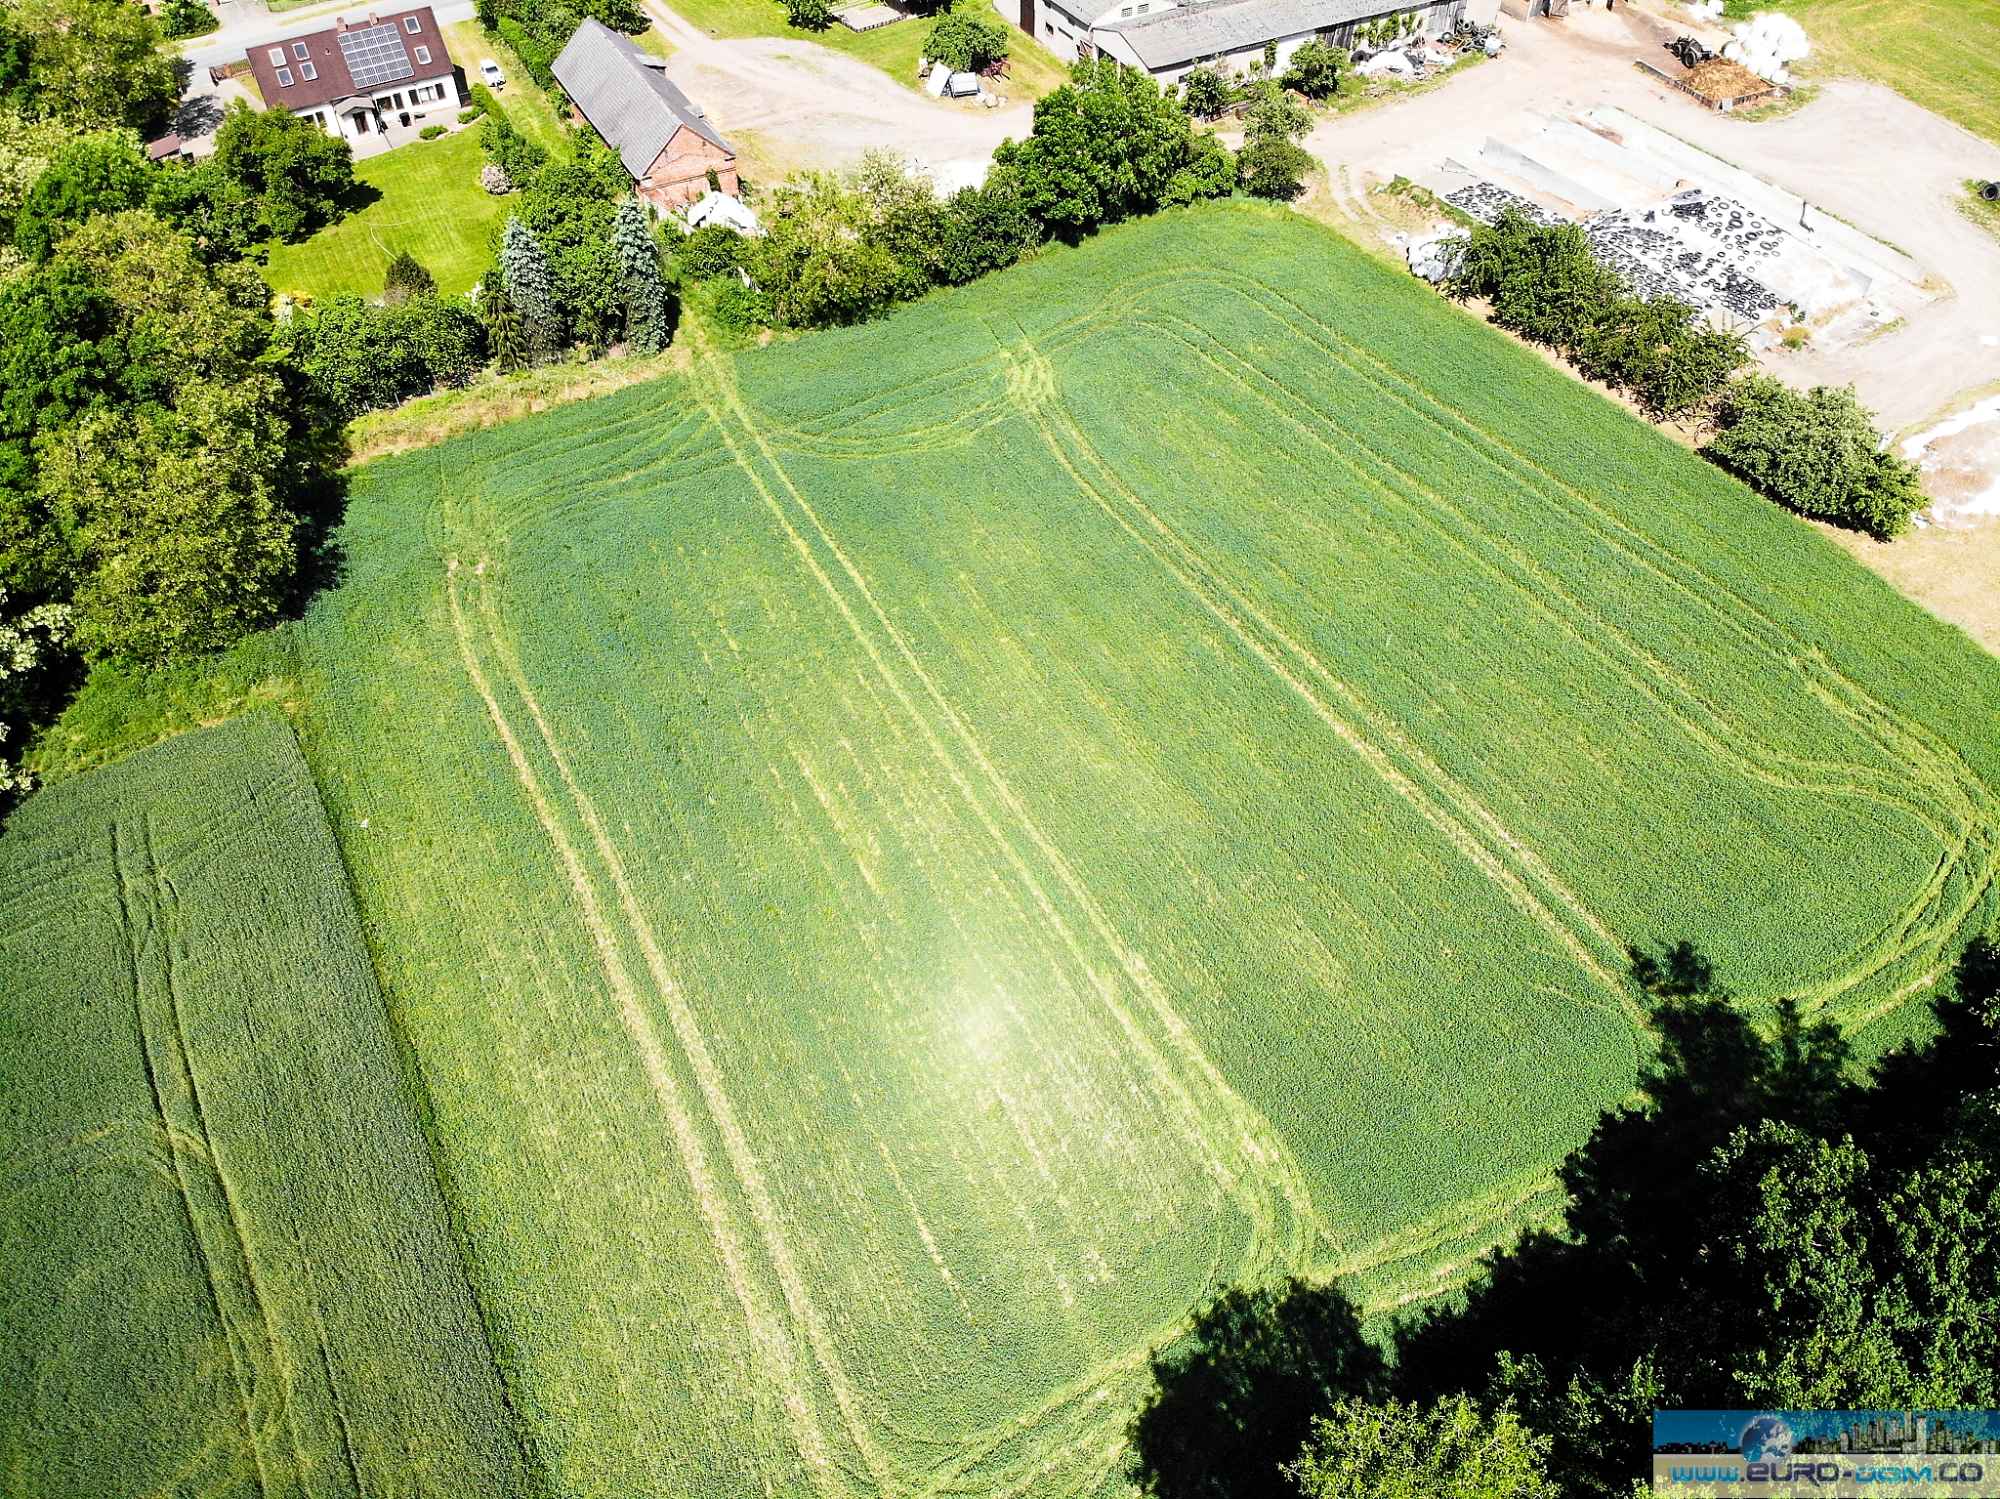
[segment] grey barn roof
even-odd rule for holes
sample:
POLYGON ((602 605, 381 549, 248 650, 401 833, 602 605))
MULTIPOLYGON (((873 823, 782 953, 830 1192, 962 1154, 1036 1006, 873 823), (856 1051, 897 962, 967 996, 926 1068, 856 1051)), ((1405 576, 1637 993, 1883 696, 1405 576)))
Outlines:
POLYGON ((627 38, 587 17, 556 59, 551 69, 560 84, 591 124, 619 154, 626 169, 636 179, 643 177, 677 129, 684 125, 726 152, 735 153, 700 109, 664 75, 657 62, 627 38))
MULTIPOLYGON (((1186 6, 1142 17, 1098 24, 1094 31, 1114 33, 1127 44, 1144 67, 1155 70, 1258 47, 1277 38, 1325 30, 1342 24, 1386 14, 1399 8, 1394 0, 1217 0, 1213 3, 1186 6)), ((1426 0, 1420 0, 1414 8, 1424 9, 1426 0)))

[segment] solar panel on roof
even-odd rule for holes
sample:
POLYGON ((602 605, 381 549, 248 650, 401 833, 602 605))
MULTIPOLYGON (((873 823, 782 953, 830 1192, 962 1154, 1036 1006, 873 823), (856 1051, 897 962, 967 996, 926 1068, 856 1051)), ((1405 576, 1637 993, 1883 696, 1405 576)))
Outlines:
POLYGON ((339 34, 339 42, 355 87, 362 89, 413 76, 414 71, 400 34, 393 25, 379 25, 371 27, 351 30, 339 34))

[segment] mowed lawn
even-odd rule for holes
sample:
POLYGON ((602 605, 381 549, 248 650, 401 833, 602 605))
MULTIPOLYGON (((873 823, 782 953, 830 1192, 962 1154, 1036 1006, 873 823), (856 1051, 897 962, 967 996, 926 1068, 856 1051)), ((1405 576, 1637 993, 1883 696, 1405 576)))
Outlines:
MULTIPOLYGON (((379 297, 388 263, 399 251, 408 251, 432 273, 443 296, 469 292, 492 262, 491 238, 510 210, 508 197, 489 195, 478 182, 484 159, 476 124, 435 140, 415 142, 355 163, 355 178, 380 196, 302 243, 271 246, 264 278, 276 292, 316 299, 343 292, 379 297)), ((537 88, 512 51, 468 20, 444 28, 451 56, 475 83, 481 58, 492 57, 501 65, 508 82, 495 98, 513 125, 553 154, 568 151, 568 137, 550 99, 537 88)))
POLYGON ((2000 142, 2000 5, 1988 0, 1776 0, 1770 4, 1745 5, 1744 10, 1777 9, 1795 16, 1806 29, 1816 51, 1806 68, 1812 76, 1851 74, 1879 82, 1992 141, 2000 142))
MULTIPOLYGON (((837 22, 820 32, 806 32, 790 26, 780 0, 666 0, 673 10, 691 23, 720 37, 774 37, 824 46, 875 66, 903 85, 919 88, 918 63, 932 19, 919 15, 866 32, 854 33, 837 22)), ((1010 70, 1003 86, 1010 97, 1037 99, 1066 81, 1068 71, 1058 59, 1014 26, 1009 26, 1010 70)), ((963 6, 1000 19, 987 0, 957 0, 963 6)))
MULTIPOLYGON (((423 1087, 437 1167, 537 1476, 555 1496, 1114 1494, 1147 1354, 1226 1284, 1338 1275, 1376 1315, 1456 1284, 1483 1247, 1556 1210, 1552 1167, 1629 1088, 1650 1043, 1625 971, 1630 946, 1696 941, 1754 1013, 1790 997, 1875 1049, 1923 1022, 1912 994, 1997 907, 2000 665, 1777 509, 1401 274, 1290 213, 1239 204, 1161 215, 861 326, 730 357, 697 346, 690 372, 357 470, 344 517, 344 579, 293 626, 303 746, 340 845, 394 1028, 423 1087)), ((82 958, 124 973, 130 944, 92 936, 82 958)))

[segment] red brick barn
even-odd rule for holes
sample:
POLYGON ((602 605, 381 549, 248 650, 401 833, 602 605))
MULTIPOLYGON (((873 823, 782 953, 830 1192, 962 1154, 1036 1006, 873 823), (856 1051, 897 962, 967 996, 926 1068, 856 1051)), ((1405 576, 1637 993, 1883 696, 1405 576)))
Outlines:
POLYGON ((577 111, 619 154, 641 197, 663 209, 677 209, 700 198, 708 189, 711 171, 723 192, 734 195, 740 190, 733 150, 697 106, 664 74, 664 62, 642 51, 632 41, 592 19, 585 19, 553 64, 553 73, 577 111))

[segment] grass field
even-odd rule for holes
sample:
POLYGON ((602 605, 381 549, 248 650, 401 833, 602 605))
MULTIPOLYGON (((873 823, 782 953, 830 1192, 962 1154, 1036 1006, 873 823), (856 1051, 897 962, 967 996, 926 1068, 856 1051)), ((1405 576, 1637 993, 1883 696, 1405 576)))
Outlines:
POLYGON ((1147 1352, 1221 1286, 1293 1272, 1343 1275, 1376 1314, 1459 1281, 1480 1248, 1558 1206, 1550 1167, 1629 1086, 1647 1041, 1623 975, 1628 945, 1694 939, 1753 1007, 1789 994, 1879 1046, 1916 1023, 1906 999, 1995 907, 1998 665, 1770 505, 1391 269, 1291 214, 1231 204, 1131 226, 863 327, 731 357, 698 348, 692 371, 360 469, 342 535, 347 575, 291 632, 302 740, 342 847, 391 1012, 419 1067, 474 1286, 551 1489, 561 1495, 1067 1496, 1112 1493, 1147 1352))
POLYGON ((1987 0, 1732 0, 1731 14, 1777 8, 1798 18, 1816 49, 1805 69, 1814 77, 1849 74, 1877 81, 1992 141, 2000 142, 2000 7, 1987 0))
MULTIPOLYGON (((789 26, 780 0, 667 0, 673 10, 687 21, 720 37, 776 37, 824 46, 875 66, 906 87, 919 88, 917 65, 931 22, 920 16, 867 32, 855 33, 836 23, 821 32, 807 33, 789 26)), ((1038 99, 1067 80, 1067 69, 1059 60, 1016 28, 1009 27, 1010 61, 1004 91, 1014 98, 1038 99)), ((990 9, 986 0, 958 0, 963 4, 990 9)))
POLYGON ((18 813, 0 847, 0 1196, 1 1490, 21 1496, 524 1494, 517 1442, 457 1253, 322 805, 288 727, 269 715, 193 734, 39 797, 18 813))

